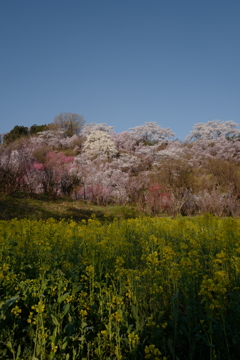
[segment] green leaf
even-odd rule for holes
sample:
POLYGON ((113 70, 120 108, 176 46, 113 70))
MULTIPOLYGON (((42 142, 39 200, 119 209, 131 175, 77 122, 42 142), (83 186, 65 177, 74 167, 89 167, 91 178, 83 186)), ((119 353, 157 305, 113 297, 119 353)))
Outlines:
POLYGON ((19 299, 19 295, 16 296, 11 298, 5 302, 6 303, 1 302, 1 308, 3 308, 3 309, 11 305, 17 300, 19 299))
POLYGON ((62 349, 64 350, 67 346, 68 344, 68 338, 64 338, 62 345, 62 349))
POLYGON ((14 350, 11 342, 9 340, 8 342, 7 340, 6 345, 10 350, 13 354, 14 350))
POLYGON ((75 294, 81 290, 83 286, 84 285, 80 284, 78 285, 75 287, 74 287, 72 291, 74 297, 75 295, 75 294))
POLYGON ((19 344, 17 352, 17 356, 16 359, 18 359, 21 353, 21 347, 19 344))
POLYGON ((64 306, 63 312, 62 313, 64 317, 68 312, 70 308, 70 304, 68 303, 64 306))
POLYGON ((61 303, 62 302, 68 297, 69 293, 69 292, 66 293, 62 295, 62 296, 58 298, 58 303, 61 303))
POLYGON ((52 320, 54 324, 54 325, 59 326, 60 326, 60 324, 57 318, 52 314, 51 313, 52 320))

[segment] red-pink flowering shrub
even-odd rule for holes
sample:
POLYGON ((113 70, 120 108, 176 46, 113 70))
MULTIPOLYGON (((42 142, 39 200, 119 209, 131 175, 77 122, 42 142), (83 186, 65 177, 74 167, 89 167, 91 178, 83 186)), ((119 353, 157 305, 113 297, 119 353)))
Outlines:
POLYGON ((78 185, 80 181, 79 180, 74 173, 73 166, 74 156, 66 156, 62 153, 48 152, 45 157, 44 164, 37 161, 34 162, 28 177, 31 178, 32 183, 35 182, 35 192, 40 192, 49 193, 55 195, 71 195, 74 189, 74 187, 78 185))
POLYGON ((36 161, 36 162, 33 163, 32 168, 36 170, 43 170, 44 169, 44 165, 43 164, 36 161))
POLYGON ((150 186, 147 190, 145 197, 146 210, 149 214, 153 214, 154 215, 167 210, 171 205, 172 201, 172 199, 171 195, 167 189, 163 186, 161 184, 155 183, 150 186))
POLYGON ((61 152, 57 153, 53 152, 48 152, 46 156, 46 165, 49 166, 63 166, 67 164, 71 163, 74 161, 74 157, 72 156, 66 156, 61 152))

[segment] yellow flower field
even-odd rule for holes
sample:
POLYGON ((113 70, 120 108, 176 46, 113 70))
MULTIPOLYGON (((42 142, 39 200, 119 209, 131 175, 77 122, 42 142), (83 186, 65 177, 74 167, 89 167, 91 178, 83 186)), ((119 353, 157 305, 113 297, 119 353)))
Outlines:
POLYGON ((58 222, 52 219, 45 221, 22 220, 0 221, 0 359, 28 360, 117 359, 171 359, 176 360, 239 359, 240 349, 240 220, 230 218, 220 219, 209 215, 193 218, 142 218, 116 221, 103 224, 93 218, 81 223, 62 221, 58 222))

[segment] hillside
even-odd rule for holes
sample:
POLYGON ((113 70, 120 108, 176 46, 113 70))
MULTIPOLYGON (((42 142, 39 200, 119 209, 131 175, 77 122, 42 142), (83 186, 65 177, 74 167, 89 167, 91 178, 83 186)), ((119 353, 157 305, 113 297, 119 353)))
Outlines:
POLYGON ((165 214, 169 216, 184 215, 199 215, 207 212, 217 216, 240 216, 240 132, 237 128, 237 124, 231 121, 210 121, 205 124, 196 124, 184 143, 176 140, 171 129, 162 127, 154 122, 149 122, 119 134, 115 133, 112 126, 104 124, 87 124, 81 123, 75 126, 73 114, 64 114, 64 121, 60 115, 54 123, 47 125, 42 129, 35 125, 33 132, 21 126, 16 127, 3 138, 7 140, 0 148, 0 193, 2 197, 3 216, 8 216, 4 208, 9 208, 11 213, 18 209, 17 217, 30 213, 27 208, 34 208, 33 212, 44 218, 53 214, 58 218, 62 216, 58 205, 62 198, 68 199, 64 204, 64 216, 84 217, 90 206, 102 206, 95 211, 102 213, 102 207, 120 206, 134 208, 139 212, 154 215, 165 214), (5 197, 19 192, 27 194, 32 200, 23 199, 18 203, 18 197, 13 198, 14 206, 5 197), (43 205, 42 199, 47 199, 48 206, 43 205), (77 211, 79 206, 85 210, 77 211))

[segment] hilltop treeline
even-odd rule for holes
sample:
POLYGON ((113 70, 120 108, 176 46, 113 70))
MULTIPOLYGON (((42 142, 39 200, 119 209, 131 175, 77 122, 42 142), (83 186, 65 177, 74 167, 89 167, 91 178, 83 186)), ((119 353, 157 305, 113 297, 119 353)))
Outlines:
POLYGON ((4 138, 4 142, 0 149, 0 192, 8 195, 20 190, 30 194, 37 193, 51 194, 57 197, 63 195, 100 205, 117 204, 132 204, 137 206, 138 210, 154 215, 165 213, 174 216, 179 213, 183 215, 194 215, 208 212, 220 216, 238 216, 240 211, 240 132, 237 128, 237 124, 231 121, 212 121, 196 124, 184 142, 177 141, 171 129, 163 128, 153 121, 118 134, 115 133, 113 127, 105 124, 86 124, 82 115, 67 113, 60 113, 51 124, 31 127, 15 126, 4 138))

